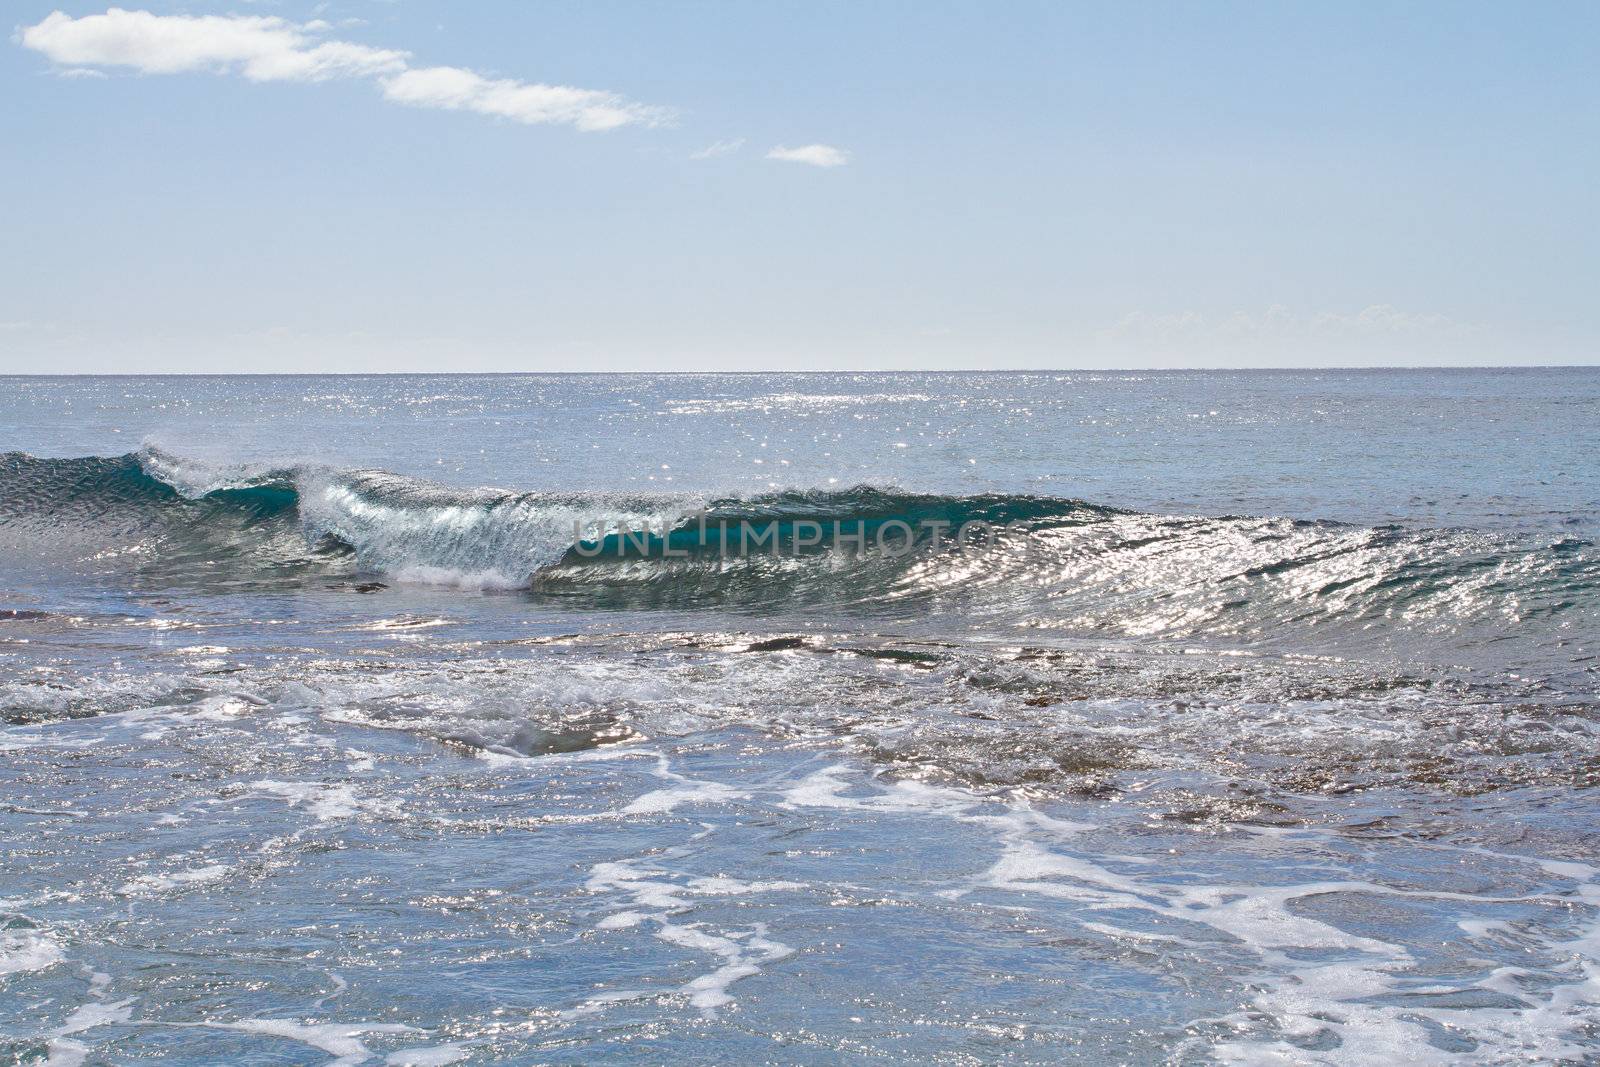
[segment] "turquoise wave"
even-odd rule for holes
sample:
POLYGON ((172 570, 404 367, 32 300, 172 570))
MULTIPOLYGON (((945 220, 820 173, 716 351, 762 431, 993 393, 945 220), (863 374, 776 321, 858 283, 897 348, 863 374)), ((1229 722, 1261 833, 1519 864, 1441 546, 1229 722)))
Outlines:
POLYGON ((456 488, 385 472, 318 467, 218 469, 149 451, 120 456, 46 459, 13 452, 0 457, 0 551, 19 559, 56 561, 94 574, 130 571, 147 584, 229 586, 353 578, 521 591, 524 595, 600 609, 828 609, 872 613, 903 623, 1035 631, 1386 654, 1415 646, 1506 650, 1520 643, 1578 673, 1593 673, 1600 627, 1600 556, 1590 539, 1538 533, 1357 525, 1298 518, 1143 514, 1080 500, 1015 494, 938 495, 867 486, 709 499, 456 488))

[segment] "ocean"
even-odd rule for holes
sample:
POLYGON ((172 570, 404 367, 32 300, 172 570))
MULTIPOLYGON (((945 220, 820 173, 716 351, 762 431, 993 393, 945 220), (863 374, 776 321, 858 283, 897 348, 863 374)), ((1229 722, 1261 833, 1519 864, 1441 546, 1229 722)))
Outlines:
POLYGON ((0 378, 0 1061, 30 1064, 942 1063, 1600 1063, 1600 368, 1495 370, 0 378))

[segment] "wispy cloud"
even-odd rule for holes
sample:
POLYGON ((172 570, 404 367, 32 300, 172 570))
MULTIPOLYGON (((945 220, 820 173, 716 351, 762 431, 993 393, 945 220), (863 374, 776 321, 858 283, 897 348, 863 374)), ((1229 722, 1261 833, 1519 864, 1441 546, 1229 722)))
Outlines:
POLYGON ((18 31, 14 40, 71 72, 121 66, 146 74, 201 72, 238 75, 255 82, 317 82, 341 77, 375 80, 387 100, 412 106, 469 111, 529 124, 566 124, 587 132, 635 124, 654 125, 670 120, 670 110, 632 102, 613 92, 494 78, 460 67, 413 67, 411 53, 323 37, 331 27, 321 19, 302 24, 271 16, 183 16, 110 8, 105 13, 75 18, 58 11, 18 31))
POLYGON ((698 151, 691 153, 690 158, 696 160, 702 160, 736 153, 747 143, 742 137, 737 139, 719 140, 698 151))
POLYGON ((606 130, 632 124, 658 125, 670 116, 662 109, 635 104, 611 92, 521 82, 510 79, 492 79, 463 68, 441 66, 406 70, 381 80, 385 99, 412 106, 471 111, 528 124, 565 123, 584 131, 606 130))
POLYGON ((772 160, 801 163, 827 168, 843 166, 849 162, 850 156, 847 151, 825 144, 812 144, 798 147, 777 146, 768 151, 765 158, 772 160))
POLYGON ((75 68, 128 67, 150 75, 201 71, 237 73, 252 81, 318 81, 335 77, 372 76, 404 71, 408 53, 316 38, 325 23, 297 25, 273 16, 164 16, 112 7, 104 14, 74 18, 58 11, 19 31, 18 42, 63 66, 75 68))

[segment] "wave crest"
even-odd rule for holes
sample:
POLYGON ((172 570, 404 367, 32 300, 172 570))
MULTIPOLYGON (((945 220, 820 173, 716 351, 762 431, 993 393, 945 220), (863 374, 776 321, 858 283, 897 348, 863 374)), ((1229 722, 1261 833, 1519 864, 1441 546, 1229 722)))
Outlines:
POLYGON ((1182 638, 1271 645, 1385 651, 1398 633, 1462 648, 1525 638, 1579 665, 1600 625, 1600 561, 1588 539, 1495 531, 1369 527, 1299 519, 1149 515, 1076 500, 1008 494, 948 496, 862 486, 838 491, 786 491, 738 499, 461 489, 386 472, 303 464, 290 467, 209 466, 149 448, 127 456, 41 459, 13 452, 0 458, 0 541, 111 568, 133 560, 141 572, 168 582, 271 580, 360 573, 459 587, 516 588, 597 608, 850 608, 900 620, 1129 638, 1182 638), (915 532, 913 551, 885 551, 879 535, 893 523, 915 532), (982 523, 994 535, 956 546, 949 536, 965 523, 982 523))

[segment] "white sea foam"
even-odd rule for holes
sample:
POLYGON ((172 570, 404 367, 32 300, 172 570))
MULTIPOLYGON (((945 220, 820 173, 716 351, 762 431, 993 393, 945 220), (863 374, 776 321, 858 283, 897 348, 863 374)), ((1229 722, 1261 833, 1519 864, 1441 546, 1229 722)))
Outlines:
POLYGON ((181 887, 218 881, 225 877, 231 868, 221 863, 159 875, 144 875, 123 884, 117 891, 120 895, 129 896, 150 895, 181 887))
POLYGON ((60 1026, 53 1030, 51 1036, 58 1037, 80 1033, 101 1026, 125 1023, 131 1020, 135 998, 128 998, 112 1003, 93 1003, 82 1005, 75 1009, 60 1026))
POLYGON ((390 1067, 446 1067, 467 1058, 471 1053, 470 1047, 460 1043, 446 1043, 434 1046, 411 1048, 395 1051, 387 1056, 385 1062, 390 1067))
POLYGON ((425 1033, 417 1027, 390 1023, 301 1023, 288 1020, 266 1019, 246 1019, 233 1022, 209 1021, 185 1025, 242 1032, 282 1038, 322 1050, 335 1057, 326 1067, 349 1067, 366 1062, 372 1055, 361 1038, 369 1034, 425 1033))
POLYGON ((64 960, 65 956, 59 944, 44 930, 26 926, 10 926, 0 930, 0 977, 46 969, 64 960))
POLYGON ((711 782, 703 782, 694 784, 657 790, 643 794, 622 809, 624 814, 662 814, 674 811, 677 807, 687 804, 717 804, 743 798, 749 794, 723 784, 711 782))
POLYGON ((701 924, 682 925, 661 921, 655 936, 678 946, 719 956, 725 961, 722 966, 691 980, 682 987, 682 991, 689 994, 690 1004, 708 1014, 733 1000, 728 987, 733 983, 760 973, 763 966, 792 955, 793 948, 767 938, 765 925, 758 923, 748 932, 726 936, 707 931, 701 924))
POLYGON ((50 1038, 46 1045, 46 1058, 38 1067, 83 1067, 87 1062, 91 1049, 81 1042, 68 1038, 50 1038))
POLYGON ((258 780, 249 784, 256 793, 284 799, 292 807, 305 811, 321 822, 352 818, 358 815, 392 816, 400 813, 399 801, 361 797, 351 785, 308 782, 292 782, 272 780, 258 780))
POLYGON ((246 693, 230 693, 208 696, 184 709, 189 716, 201 720, 224 721, 250 714, 266 706, 268 702, 262 698, 246 693))
POLYGON ((392 568, 384 573, 398 583, 439 586, 464 590, 510 590, 527 587, 531 571, 518 574, 490 568, 470 569, 430 564, 411 564, 392 568))
MULTIPOLYGON (((1384 1065, 1397 1062, 1444 1065, 1463 1060, 1435 1044, 1422 1018, 1469 1037, 1480 1047, 1472 1060, 1488 1063, 1582 1059, 1587 1053, 1572 1038, 1600 1020, 1600 960, 1595 960, 1590 942, 1599 924, 1592 916, 1583 937, 1547 947, 1585 953, 1569 965, 1574 981, 1549 991, 1541 1004, 1519 1009, 1442 1009, 1382 1000, 1394 994, 1423 992, 1408 977, 1417 960, 1405 946, 1349 932, 1296 910, 1303 903, 1334 894, 1361 894, 1493 904, 1501 899, 1457 892, 1401 889, 1364 881, 1309 882, 1287 885, 1200 885, 1148 880, 1115 871, 1089 858, 1054 851, 1026 837, 1015 824, 1002 838, 1002 855, 978 881, 982 886, 1073 901, 1091 907, 1136 911, 1181 927, 1209 927, 1260 960, 1250 1008, 1216 1020, 1234 1034, 1209 1043, 1185 1043, 1224 1062, 1240 1064, 1322 1063, 1384 1065), (1309 1052, 1302 1044, 1325 1031, 1337 1037, 1337 1049, 1324 1053, 1309 1052), (1306 963, 1305 954, 1339 955, 1330 962, 1306 963)), ((1110 936, 1137 942, 1160 936, 1198 947, 1196 940, 1094 921, 1082 925, 1110 936)), ((1502 976, 1498 988, 1523 1002, 1540 994, 1502 976)), ((1479 937, 1505 924, 1461 922, 1464 930, 1479 937)), ((1596 887, 1586 884, 1572 892, 1577 899, 1595 900, 1596 887)), ((1562 874, 1588 874, 1585 865, 1562 865, 1562 874)), ((1547 900, 1553 904, 1573 897, 1544 895, 1513 900, 1547 900)), ((1497 989, 1493 980, 1478 988, 1497 989)))
POLYGON ((98 737, 78 738, 64 736, 50 730, 48 725, 43 727, 31 726, 8 729, 0 732, 0 751, 18 751, 27 749, 50 748, 77 749, 87 748, 101 743, 103 739, 98 737))
POLYGON ((720 804, 746 798, 748 794, 723 783, 688 779, 672 771, 666 757, 658 757, 656 775, 674 783, 669 787, 645 793, 622 809, 623 814, 667 814, 684 804, 720 804))
MULTIPOLYGON (((679 947, 721 958, 720 965, 678 987, 692 1006, 709 1016, 733 999, 728 987, 760 972, 764 966, 793 954, 790 947, 768 937, 766 924, 758 923, 741 930, 717 930, 706 922, 678 922, 675 918, 695 909, 703 898, 728 898, 807 889, 803 883, 781 880, 745 880, 722 874, 699 876, 673 871, 663 864, 690 852, 690 844, 668 849, 657 861, 627 860, 608 861, 593 865, 585 887, 592 893, 618 893, 627 898, 627 906, 596 921, 596 930, 622 931, 653 923, 655 937, 679 947)), ((675 783, 673 787, 648 793, 623 810, 628 814, 669 812, 682 803, 719 803, 748 794, 718 783, 691 780, 674 772, 665 756, 658 756, 654 774, 675 783)), ((612 990, 589 998, 568 1014, 589 1015, 611 1004, 659 995, 645 990, 612 990)), ((690 838, 691 845, 715 832, 715 826, 706 824, 690 838)))
MULTIPOLYGON (((966 791, 905 783, 863 782, 844 765, 813 772, 781 793, 782 806, 886 814, 915 812, 995 827, 1001 854, 970 886, 940 894, 960 898, 979 888, 1051 897, 1089 910, 1142 914, 1167 929, 1150 930, 1099 919, 1080 922, 1084 929, 1134 943, 1162 941, 1213 954, 1219 944, 1254 955, 1260 962, 1250 981, 1258 988, 1246 1010, 1193 1024, 1225 1026, 1224 1036, 1186 1041, 1189 1052, 1236 1064, 1325 1063, 1329 1064, 1581 1062, 1592 1053, 1579 1039, 1600 1024, 1600 889, 1592 865, 1494 854, 1496 860, 1539 867, 1555 878, 1577 882, 1570 890, 1505 898, 1446 890, 1400 889, 1369 881, 1308 881, 1289 885, 1201 884, 1147 877, 1149 858, 1082 854, 1066 846, 1092 826, 1048 817, 1023 804, 998 806, 966 791), (1546 991, 1505 967, 1479 986, 1534 1004, 1523 1008, 1436 1008, 1397 995, 1428 992, 1411 977, 1417 958, 1403 945, 1346 931, 1302 911, 1306 903, 1335 894, 1360 894, 1487 905, 1538 901, 1559 905, 1581 902, 1590 909, 1581 934, 1565 941, 1546 941, 1543 947, 1556 957, 1570 953, 1569 982, 1546 991), (1423 1019, 1476 1042, 1479 1050, 1469 1057, 1437 1046, 1423 1019), (1331 1035, 1335 1047, 1319 1053, 1305 1047, 1324 1033, 1331 1035), (1337 958, 1312 963, 1303 958, 1309 954, 1337 958)), ((1461 920, 1462 930, 1479 938, 1510 930, 1506 923, 1461 920)), ((1263 840, 1290 835, 1270 828, 1256 829, 1263 840)))

